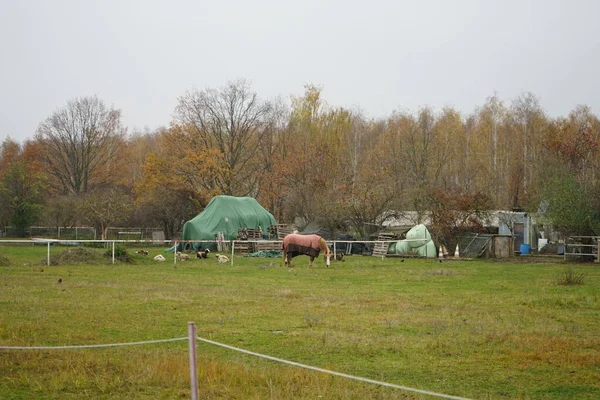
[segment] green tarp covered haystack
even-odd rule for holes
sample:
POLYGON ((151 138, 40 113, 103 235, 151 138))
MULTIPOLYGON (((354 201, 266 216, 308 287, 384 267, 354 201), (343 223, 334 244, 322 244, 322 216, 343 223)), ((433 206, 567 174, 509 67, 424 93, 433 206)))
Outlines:
POLYGON ((182 235, 182 240, 215 240, 218 232, 222 232, 224 236, 225 240, 233 240, 237 238, 238 228, 249 228, 256 229, 261 228, 263 232, 267 233, 269 227, 276 224, 276 219, 253 198, 249 197, 215 196, 201 213, 184 224, 182 235))

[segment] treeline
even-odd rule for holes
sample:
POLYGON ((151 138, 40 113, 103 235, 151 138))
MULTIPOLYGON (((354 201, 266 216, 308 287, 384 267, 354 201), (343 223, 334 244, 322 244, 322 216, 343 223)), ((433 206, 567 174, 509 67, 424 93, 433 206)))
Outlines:
POLYGON ((359 112, 329 105, 322 100, 320 88, 308 85, 303 96, 291 98, 291 102, 261 99, 245 81, 235 81, 217 89, 191 90, 179 98, 170 127, 128 134, 122 124, 120 110, 110 108, 98 97, 74 99, 41 122, 33 139, 20 144, 8 138, 2 144, 0 159, 0 224, 26 228, 34 223, 65 227, 91 223, 102 233, 109 225, 160 226, 172 238, 186 220, 199 213, 214 195, 253 196, 283 224, 298 217, 337 230, 342 226, 365 238, 387 213, 408 210, 432 213, 434 223, 448 230, 478 225, 477 213, 491 209, 542 211, 555 227, 570 233, 587 234, 598 232, 600 216, 600 185, 598 147, 600 136, 600 122, 587 106, 578 106, 565 117, 549 118, 533 93, 523 94, 506 105, 494 94, 467 116, 451 108, 436 110, 426 107, 414 112, 397 111, 382 119, 367 119, 359 112))

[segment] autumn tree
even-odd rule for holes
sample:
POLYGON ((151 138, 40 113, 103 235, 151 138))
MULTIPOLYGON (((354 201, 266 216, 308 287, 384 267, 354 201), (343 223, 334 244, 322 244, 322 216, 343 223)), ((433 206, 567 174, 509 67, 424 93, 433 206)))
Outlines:
POLYGON ((550 123, 544 133, 542 148, 545 152, 545 163, 551 163, 560 162, 564 168, 572 171, 581 177, 581 183, 595 184, 598 168, 600 163, 597 159, 600 136, 600 123, 588 107, 580 106, 570 113, 568 118, 558 118, 550 123))
POLYGON ((139 204, 144 204, 148 201, 144 197, 153 197, 158 189, 166 189, 171 192, 178 192, 185 193, 191 200, 196 201, 196 209, 202 209, 214 195, 222 194, 219 182, 219 177, 224 175, 227 167, 220 151, 213 148, 197 146, 198 143, 191 140, 189 132, 181 126, 175 125, 170 128, 162 131, 157 134, 155 145, 152 151, 147 154, 141 169, 141 175, 136 181, 134 190, 137 196, 139 204))
POLYGON ((469 192, 463 191, 458 188, 450 191, 434 190, 430 191, 428 195, 430 200, 431 210, 431 232, 437 242, 443 244, 449 249, 454 248, 458 242, 458 237, 466 232, 486 232, 486 222, 489 218, 489 214, 492 204, 491 198, 488 194, 480 192, 469 192))
MULTIPOLYGON (((369 147, 365 146, 360 153, 353 176, 352 184, 347 193, 348 197, 347 217, 354 231, 358 237, 366 239, 381 226, 382 220, 390 209, 394 207, 396 194, 393 186, 389 184, 389 179, 386 179, 390 172, 387 161, 383 155, 380 147, 369 147)), ((369 126, 364 126, 363 139, 369 136, 370 131, 379 129, 376 123, 369 126)))
POLYGON ((197 193, 180 188, 173 189, 159 185, 146 188, 143 193, 139 193, 140 187, 138 187, 136 203, 136 217, 153 226, 160 226, 165 234, 165 239, 173 239, 182 228, 184 223, 198 214, 202 209, 199 199, 195 198, 197 193))
POLYGON ((42 145, 41 159, 52 178, 51 183, 60 194, 77 193, 85 193, 96 187, 108 184, 119 176, 115 172, 115 162, 123 141, 125 131, 121 125, 120 118, 121 112, 108 106, 96 96, 76 99, 68 102, 66 106, 56 111, 38 126, 36 137, 42 145))
POLYGON ((153 146, 147 153, 136 178, 134 188, 136 212, 135 218, 147 224, 160 225, 163 229, 167 238, 174 238, 177 232, 181 229, 184 222, 195 215, 203 209, 213 196, 220 194, 220 190, 215 178, 226 168, 220 152, 214 149, 202 147, 195 147, 194 143, 190 141, 190 134, 178 125, 174 125, 168 129, 162 129, 153 135, 152 140, 153 146))
POLYGON ((536 187, 535 174, 536 168, 541 166, 539 155, 541 147, 539 140, 547 123, 545 115, 536 96, 531 93, 524 93, 513 101, 510 109, 511 127, 512 133, 511 138, 512 148, 511 165, 509 173, 510 182, 509 184, 511 207, 518 208, 525 206, 536 187))
POLYGON ((7 137, 0 146, 0 177, 10 168, 11 164, 19 160, 22 150, 20 144, 13 140, 9 137, 7 137))
POLYGON ((349 153, 350 137, 353 131, 354 117, 350 111, 342 108, 331 108, 321 100, 321 89, 313 85, 306 85, 304 96, 292 99, 292 107, 288 127, 280 138, 285 142, 278 161, 277 172, 286 179, 282 184, 282 195, 285 196, 284 218, 289 221, 298 217, 305 223, 316 222, 334 232, 340 229, 348 218, 348 209, 353 170, 349 153))
POLYGON ((287 106, 281 99, 277 99, 273 104, 266 130, 259 141, 256 157, 257 163, 257 177, 258 185, 255 196, 259 203, 273 214, 276 219, 281 219, 284 205, 284 197, 282 196, 281 189, 284 184, 286 177, 279 173, 277 166, 282 160, 282 155, 285 146, 284 133, 286 131, 289 118, 289 111, 287 106))
POLYGON ((215 164, 222 165, 211 178, 212 182, 221 194, 243 196, 251 194, 259 187, 257 177, 258 163, 256 157, 259 146, 264 136, 269 130, 272 120, 271 115, 273 108, 271 103, 261 100, 256 93, 251 90, 248 82, 241 80, 234 82, 230 82, 224 87, 217 89, 193 90, 180 97, 175 111, 176 121, 179 125, 188 149, 197 153, 208 151, 217 152, 215 164))
POLYGON ((468 191, 473 190, 476 183, 476 176, 482 167, 476 144, 460 113, 453 108, 445 107, 435 119, 433 130, 435 136, 434 141, 434 146, 443 148, 441 152, 433 152, 431 161, 436 164, 433 185, 435 189, 455 190, 458 186, 468 191))
POLYGON ((56 195, 46 198, 43 216, 43 221, 44 223, 54 227, 69 228, 77 226, 84 219, 81 214, 79 205, 80 199, 77 195, 71 194, 66 195, 56 195))
POLYGON ((95 227, 101 234, 101 239, 106 241, 107 237, 108 226, 116 222, 123 222, 127 221, 131 214, 132 208, 132 203, 129 197, 122 192, 114 188, 102 190, 94 192, 89 192, 83 195, 79 204, 82 214, 87 222, 95 227))
POLYGON ((315 204, 312 200, 314 189, 313 182, 324 175, 324 171, 314 164, 317 159, 316 140, 312 140, 316 135, 316 121, 321 112, 322 102, 320 97, 321 93, 320 88, 310 85, 305 88, 305 96, 298 98, 292 98, 292 108, 287 128, 280 137, 282 143, 280 153, 276 160, 278 175, 286 178, 281 183, 281 196, 285 198, 284 208, 281 216, 288 221, 293 221, 297 216, 307 222, 311 221, 314 217, 313 209, 315 204))
POLYGON ((415 115, 405 112, 396 112, 387 121, 384 133, 379 137, 377 145, 382 158, 385 162, 387 172, 384 176, 394 188, 395 196, 394 208, 398 210, 416 210, 422 218, 428 209, 428 192, 443 185, 451 185, 453 181, 448 162, 459 143, 452 143, 456 135, 458 142, 462 133, 462 127, 460 117, 457 113, 449 110, 445 113, 443 119, 439 120, 430 108, 423 108, 415 115))
POLYGON ((475 172, 476 186, 472 189, 488 192, 498 208, 511 208, 513 202, 508 200, 515 197, 510 195, 508 186, 511 166, 513 162, 513 141, 510 134, 509 111, 495 93, 487 99, 483 106, 477 109, 475 113, 468 118, 472 125, 468 129, 471 134, 474 153, 479 160, 475 172))
POLYGON ((127 159, 128 161, 124 168, 126 172, 126 178, 122 183, 128 187, 134 188, 137 182, 143 179, 144 171, 144 165, 148 155, 156 151, 157 148, 162 145, 161 140, 161 132, 165 132, 165 128, 160 128, 154 131, 147 129, 131 132, 128 136, 126 142, 126 147, 123 153, 123 157, 127 159))

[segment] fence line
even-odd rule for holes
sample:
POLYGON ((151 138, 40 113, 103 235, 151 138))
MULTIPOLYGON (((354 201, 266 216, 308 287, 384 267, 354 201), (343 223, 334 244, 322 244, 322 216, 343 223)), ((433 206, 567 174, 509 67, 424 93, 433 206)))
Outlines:
MULTIPOLYGON (((233 265, 235 247, 235 243, 283 243, 282 239, 241 240, 142 240, 66 240, 39 238, 33 238, 28 240, 22 239, 0 239, 0 244, 7 243, 35 244, 47 246, 47 255, 46 263, 50 267, 50 248, 55 244, 59 245, 63 244, 71 246, 89 243, 104 243, 106 248, 110 245, 112 249, 112 264, 115 265, 115 244, 119 243, 130 244, 167 244, 172 248, 177 248, 180 243, 206 243, 225 244, 230 245, 231 251, 230 263, 233 265)), ((337 253, 337 248, 336 243, 381 244, 397 242, 398 238, 393 240, 325 240, 329 245, 333 244, 333 252, 334 258, 337 253)), ((424 239, 403 239, 408 242, 415 241, 422 242, 424 239)), ((173 262, 177 262, 176 252, 173 250, 173 262)), ((385 254, 381 253, 381 259, 385 259, 385 254)))
POLYGON ((470 400, 467 398, 455 396, 424 390, 389 383, 351 375, 321 368, 299 363, 254 352, 228 345, 199 337, 195 337, 199 341, 218 346, 246 354, 255 356, 269 360, 294 366, 341 377, 358 381, 374 384, 381 386, 403 390, 436 397, 457 400, 470 400))
POLYGON ((80 345, 56 346, 32 346, 28 347, 24 346, 0 346, 0 349, 5 350, 50 350, 73 349, 84 349, 99 348, 116 347, 125 346, 142 345, 160 343, 188 340, 187 336, 182 338, 177 338, 158 340, 131 342, 122 343, 104 344, 80 345))
MULTIPOLYGON (((34 238, 30 239, 0 239, 0 243, 18 243, 39 244, 84 243, 119 243, 162 244, 191 243, 229 243, 233 242, 240 243, 283 243, 283 239, 274 239, 226 240, 201 240, 197 239, 193 240, 186 240, 178 239, 164 240, 140 239, 142 240, 108 239, 102 240, 98 239, 92 240, 69 240, 40 238, 34 238)), ((326 242, 331 244, 338 243, 389 243, 398 241, 401 239, 377 240, 332 240, 326 239, 326 242)), ((402 239, 407 242, 414 241, 423 241, 423 239, 402 239)))
POLYGON ((338 372, 308 365, 271 356, 239 348, 197 336, 194 323, 188 322, 188 337, 146 341, 106 344, 76 345, 66 346, 33 346, 29 347, 21 346, 0 346, 0 350, 49 350, 101 348, 153 344, 189 340, 189 345, 190 371, 192 398, 193 400, 198 399, 198 392, 196 366, 196 351, 193 338, 199 341, 242 353, 285 364, 327 374, 341 377, 361 382, 373 384, 380 386, 412 392, 440 398, 459 400, 471 400, 467 398, 439 393, 385 382, 338 372))

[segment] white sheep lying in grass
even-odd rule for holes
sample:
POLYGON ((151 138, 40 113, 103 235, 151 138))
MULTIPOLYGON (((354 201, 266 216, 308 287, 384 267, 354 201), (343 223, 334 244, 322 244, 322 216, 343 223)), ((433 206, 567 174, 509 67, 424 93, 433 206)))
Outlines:
POLYGON ((178 259, 181 261, 184 261, 189 260, 189 256, 190 255, 186 254, 180 252, 177 252, 178 259))
POLYGON ((157 261, 161 262, 166 261, 165 257, 163 255, 159 254, 154 257, 154 260, 157 261))
POLYGON ((229 260, 227 256, 219 254, 218 255, 217 253, 216 258, 219 264, 220 263, 227 263, 229 260))

